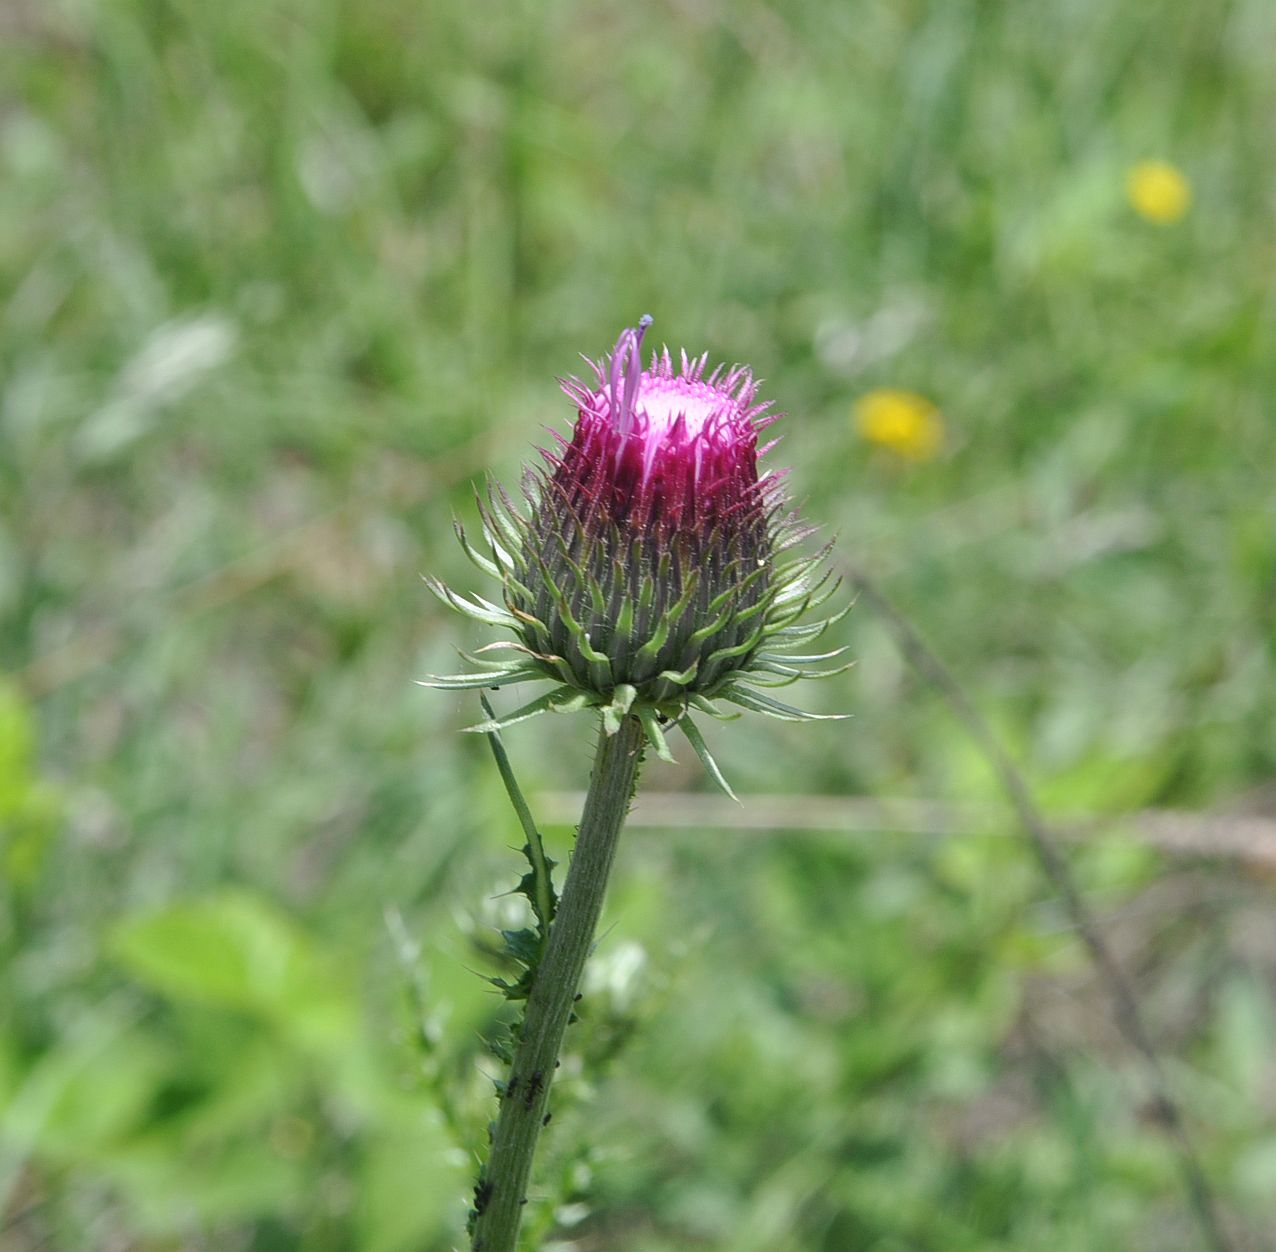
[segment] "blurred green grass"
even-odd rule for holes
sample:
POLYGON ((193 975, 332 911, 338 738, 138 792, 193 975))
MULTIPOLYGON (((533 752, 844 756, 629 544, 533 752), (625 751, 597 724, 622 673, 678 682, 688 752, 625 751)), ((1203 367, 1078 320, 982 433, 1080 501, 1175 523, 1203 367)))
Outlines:
MULTIPOLYGON (((755 365, 780 407, 793 488, 937 643, 1008 738, 1053 812, 1269 805, 1276 752, 1273 246, 1276 10, 1265 0, 995 4, 992 0, 594 7, 316 0, 12 0, 0 13, 0 865, 0 1185, 0 1248, 446 1249, 458 1241, 470 1160, 490 1111, 482 1045, 500 1010, 477 976, 519 838, 482 745, 455 734, 473 709, 409 683, 476 637, 445 617, 415 576, 424 568, 467 582, 447 524, 487 466, 512 481, 531 441, 570 415, 553 383, 647 310, 661 339, 755 365), (919 391, 941 408, 943 453, 913 465, 863 443, 850 420, 854 399, 879 385, 919 391), (1170 159, 1192 179, 1192 211, 1169 227, 1143 222, 1124 201, 1125 170, 1147 156, 1170 159)), ((576 1047, 603 1075, 586 1083, 569 1062, 530 1227, 575 1249, 1079 1249, 1196 1247, 1173 1167, 1047 887, 1012 839, 631 832, 576 1047)), ((1275 941, 1263 872, 1162 860, 1130 843, 1101 842, 1077 866, 1132 966, 1237 1227, 1261 1233, 1276 1221, 1275 941)), ((856 712, 842 730, 734 723, 713 737, 724 767, 751 791, 993 801, 992 785, 942 707, 909 676, 879 625, 859 611, 842 628, 861 664, 844 683, 806 698, 856 712)), ((562 724, 557 738, 511 732, 509 745, 530 792, 580 786, 590 745, 584 725, 562 724)), ((647 772, 652 788, 702 789, 687 761, 647 772)))

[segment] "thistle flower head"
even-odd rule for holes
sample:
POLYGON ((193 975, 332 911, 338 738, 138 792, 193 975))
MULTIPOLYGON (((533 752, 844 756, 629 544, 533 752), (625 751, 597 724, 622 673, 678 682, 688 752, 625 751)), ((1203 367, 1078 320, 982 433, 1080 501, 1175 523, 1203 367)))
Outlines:
POLYGON ((718 775, 687 713, 694 707, 720 716, 719 699, 788 719, 812 717, 756 690, 814 675, 802 666, 825 657, 790 657, 781 651, 820 635, 829 622, 799 623, 806 609, 825 600, 833 588, 817 572, 827 551, 793 557, 788 551, 812 532, 786 510, 779 472, 758 473, 758 434, 773 418, 746 366, 707 368, 707 357, 673 359, 666 347, 643 370, 640 352, 650 317, 621 332, 613 352, 592 366, 592 380, 568 379, 560 385, 578 410, 570 438, 559 435, 523 479, 524 508, 494 485, 480 505, 490 556, 476 553, 457 529, 472 560, 503 583, 503 606, 460 597, 438 582, 430 584, 447 603, 481 620, 510 628, 520 658, 503 666, 475 659, 487 672, 426 680, 443 687, 493 686, 538 678, 553 681, 556 689, 500 721, 480 724, 487 730, 548 710, 597 706, 609 731, 628 713, 641 717, 659 754, 668 755, 661 724, 677 720, 712 773, 718 775))
POLYGON ((769 406, 755 404, 756 386, 749 371, 741 366, 705 375, 706 357, 688 361, 684 353, 676 370, 667 348, 643 372, 638 352, 650 318, 643 318, 637 329, 624 330, 612 354, 593 367, 598 379, 592 387, 572 378, 561 385, 579 410, 571 441, 563 441, 559 454, 550 457, 555 487, 583 505, 591 523, 604 518, 625 529, 664 533, 705 531, 732 514, 747 513, 763 496, 757 469, 757 435, 769 406))

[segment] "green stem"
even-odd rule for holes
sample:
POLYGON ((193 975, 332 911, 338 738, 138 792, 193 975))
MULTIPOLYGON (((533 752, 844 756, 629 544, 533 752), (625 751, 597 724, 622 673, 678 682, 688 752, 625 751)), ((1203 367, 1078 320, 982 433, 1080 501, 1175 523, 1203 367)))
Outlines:
POLYGON ((528 1000, 487 1162, 476 1190, 471 1252, 515 1252, 525 1192, 563 1038, 601 910, 606 885, 621 828, 636 787, 644 736, 640 721, 632 716, 623 719, 615 735, 601 734, 570 868, 528 1000))

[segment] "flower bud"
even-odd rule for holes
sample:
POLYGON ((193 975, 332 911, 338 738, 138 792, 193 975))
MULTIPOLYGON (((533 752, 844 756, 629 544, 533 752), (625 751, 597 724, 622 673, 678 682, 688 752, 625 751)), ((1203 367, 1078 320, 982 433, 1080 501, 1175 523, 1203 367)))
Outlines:
POLYGON ((815 638, 830 622, 798 623, 806 609, 827 599, 833 588, 817 572, 827 551, 792 558, 788 551, 812 532, 786 510, 779 473, 758 471, 758 434, 772 419, 747 367, 706 369, 707 356, 673 362, 667 347, 643 370, 639 351, 651 318, 643 317, 636 328, 623 330, 612 353, 595 366, 591 384, 572 378, 561 385, 578 410, 570 439, 561 436, 524 479, 525 510, 495 485, 480 505, 490 557, 475 552, 457 527, 470 558, 503 583, 503 608, 481 600, 466 601, 438 582, 430 585, 453 608, 514 631, 519 660, 502 665, 475 660, 489 672, 427 680, 442 687, 491 686, 537 678, 551 679, 557 689, 503 719, 474 728, 490 730, 551 709, 598 707, 610 731, 630 712, 641 717, 659 754, 668 755, 660 724, 674 719, 716 775, 687 712, 692 706, 720 716, 717 699, 789 719, 815 716, 779 703, 753 687, 779 686, 813 674, 801 666, 826 657, 790 657, 781 650, 815 638))

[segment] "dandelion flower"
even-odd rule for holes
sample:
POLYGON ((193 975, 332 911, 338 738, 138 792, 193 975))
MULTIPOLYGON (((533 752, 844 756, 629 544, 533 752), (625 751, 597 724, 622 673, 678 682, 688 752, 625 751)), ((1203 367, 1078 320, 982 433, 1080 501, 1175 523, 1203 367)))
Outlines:
POLYGON ((1158 160, 1144 160, 1133 165, 1127 173, 1126 188, 1129 202, 1138 214, 1148 221, 1158 224, 1171 224, 1182 219, 1190 207, 1192 193, 1190 183, 1182 171, 1169 162, 1158 160))
POLYGON ((944 431, 941 417, 936 407, 924 397, 908 391, 892 389, 876 389, 865 394, 856 401, 853 410, 854 423, 864 438, 908 460, 921 461, 933 457, 941 445, 944 431))

